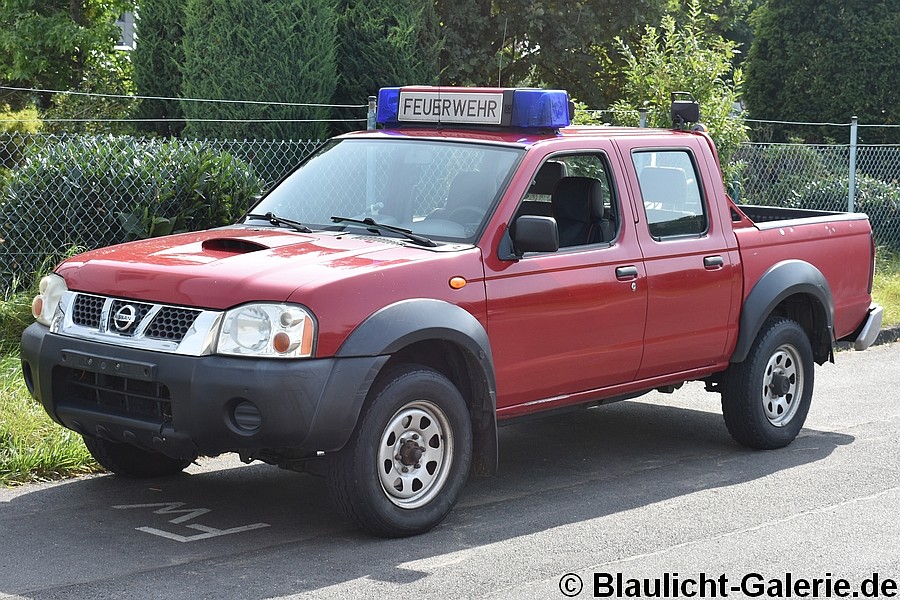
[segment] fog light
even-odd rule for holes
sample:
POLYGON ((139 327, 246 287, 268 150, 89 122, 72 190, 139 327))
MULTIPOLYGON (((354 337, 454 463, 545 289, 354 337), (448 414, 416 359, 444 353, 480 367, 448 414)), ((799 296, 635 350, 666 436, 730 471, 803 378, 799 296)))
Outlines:
POLYGON ((243 433, 254 433, 260 429, 262 417, 259 410, 254 403, 244 400, 234 406, 232 410, 232 421, 237 430, 243 433))

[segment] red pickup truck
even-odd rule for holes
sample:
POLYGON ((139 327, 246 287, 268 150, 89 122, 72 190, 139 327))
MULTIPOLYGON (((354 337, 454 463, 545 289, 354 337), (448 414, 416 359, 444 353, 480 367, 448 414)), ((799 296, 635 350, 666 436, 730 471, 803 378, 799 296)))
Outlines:
MULTIPOLYGON (((604 404, 700 380, 720 395, 726 427, 739 444, 766 449, 787 446, 798 434, 809 410, 816 364, 831 361, 836 340, 849 340, 865 350, 879 332, 882 311, 871 299, 875 244, 866 215, 735 206, 724 189, 714 144, 702 131, 569 126, 570 102, 563 91, 420 88, 381 89, 378 108, 381 130, 346 134, 329 141, 269 191, 237 225, 113 246, 72 257, 43 279, 33 307, 37 321, 23 333, 21 351, 24 379, 55 421, 81 434, 97 462, 121 476, 148 477, 178 473, 198 456, 237 452, 241 458, 324 475, 338 507, 357 525, 377 535, 400 536, 425 532, 449 514, 469 474, 490 475, 497 469, 498 424, 539 411, 604 404)), ((697 107, 680 101, 672 110, 681 121, 697 107)))

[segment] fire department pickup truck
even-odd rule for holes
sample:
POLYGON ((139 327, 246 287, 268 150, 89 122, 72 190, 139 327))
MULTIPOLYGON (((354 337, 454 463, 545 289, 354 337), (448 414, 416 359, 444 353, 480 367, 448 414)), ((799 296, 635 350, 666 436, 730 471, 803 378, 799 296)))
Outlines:
MULTIPOLYGON (((725 425, 737 443, 764 450, 786 446, 798 435, 810 407, 816 365, 832 360, 835 341, 848 340, 865 350, 879 331, 882 311, 871 299, 875 244, 866 215, 738 206, 726 195, 713 142, 703 131, 570 126, 570 102, 564 90, 411 87, 381 89, 377 111, 380 129, 332 138, 269 191, 233 226, 124 244, 75 255, 43 279, 32 309, 37 321, 24 332, 20 351, 25 382, 53 419, 80 434, 98 463, 124 477, 175 475, 199 456, 236 452, 243 458, 323 475, 339 509, 356 525, 379 536, 404 536, 429 531, 451 511, 469 474, 490 475, 498 468, 498 425, 539 411, 595 406, 699 380, 720 396, 725 425)), ((672 114, 681 123, 698 119, 697 103, 677 101, 672 114)))

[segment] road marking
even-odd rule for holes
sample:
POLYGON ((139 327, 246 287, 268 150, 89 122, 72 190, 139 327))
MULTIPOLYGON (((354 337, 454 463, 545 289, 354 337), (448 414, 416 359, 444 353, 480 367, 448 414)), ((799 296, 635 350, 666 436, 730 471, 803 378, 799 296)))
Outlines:
POLYGON ((183 536, 151 527, 138 527, 136 530, 183 543, 201 540, 263 528, 271 526, 266 523, 257 523, 249 525, 222 530, 198 524, 186 525, 189 528, 204 532, 188 536, 183 536))
MULTIPOLYGON (((269 527, 269 523, 255 523, 248 525, 235 527, 224 530, 199 524, 190 524, 185 527, 202 533, 185 536, 148 526, 137 527, 136 530, 183 543, 207 539, 269 527)), ((181 508, 187 504, 183 502, 164 502, 162 503, 146 503, 126 505, 114 505, 113 509, 138 509, 157 508, 153 512, 154 514, 167 515, 176 514, 181 515, 167 521, 174 524, 181 524, 211 512, 209 508, 181 508)))
POLYGON ((182 516, 171 520, 168 522, 179 524, 210 512, 210 509, 203 508, 193 509, 175 510, 182 506, 186 506, 184 502, 169 502, 167 503, 133 504, 134 505, 117 505, 112 507, 116 509, 149 508, 162 507, 157 510, 153 514, 170 514, 187 513, 182 516))

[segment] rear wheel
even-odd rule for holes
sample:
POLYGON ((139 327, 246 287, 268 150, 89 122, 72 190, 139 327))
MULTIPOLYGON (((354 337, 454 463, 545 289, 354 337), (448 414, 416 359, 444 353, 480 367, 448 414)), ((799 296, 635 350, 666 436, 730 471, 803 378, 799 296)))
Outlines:
POLYGON ((430 368, 407 366, 390 372, 377 383, 361 416, 357 427, 347 444, 331 461, 326 476, 330 491, 341 511, 357 526, 373 534, 388 537, 399 537, 423 533, 441 522, 452 509, 467 478, 472 457, 472 432, 468 410, 460 393, 446 377, 430 368))
POLYGON ((814 361, 809 339, 804 329, 796 322, 783 317, 770 317, 763 325, 746 359, 731 366, 727 374, 722 396, 723 415, 729 432, 738 443, 752 448, 771 449, 786 446, 794 440, 803 426, 810 406, 814 380, 814 361))
POLYGON ((134 478, 152 478, 177 474, 191 464, 192 460, 180 459, 175 459, 159 453, 143 450, 128 444, 113 442, 99 438, 84 436, 84 443, 91 454, 100 465, 119 476, 134 478))

